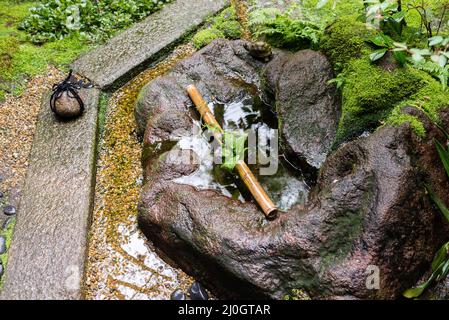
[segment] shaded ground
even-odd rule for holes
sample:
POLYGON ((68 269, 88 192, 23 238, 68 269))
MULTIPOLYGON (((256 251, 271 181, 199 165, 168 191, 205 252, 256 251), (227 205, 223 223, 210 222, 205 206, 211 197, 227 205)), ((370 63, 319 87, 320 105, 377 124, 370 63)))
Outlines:
POLYGON ((136 134, 136 125, 133 112, 138 93, 143 86, 156 77, 169 71, 177 62, 193 53, 194 49, 189 45, 178 47, 171 56, 154 67, 144 72, 122 88, 113 94, 108 104, 104 134, 100 147, 94 212, 90 238, 86 276, 86 299, 168 299, 172 291, 179 287, 186 289, 193 281, 181 271, 170 267, 157 256, 154 249, 137 228, 137 206, 141 186, 142 172, 140 163, 141 159, 141 147, 136 134))

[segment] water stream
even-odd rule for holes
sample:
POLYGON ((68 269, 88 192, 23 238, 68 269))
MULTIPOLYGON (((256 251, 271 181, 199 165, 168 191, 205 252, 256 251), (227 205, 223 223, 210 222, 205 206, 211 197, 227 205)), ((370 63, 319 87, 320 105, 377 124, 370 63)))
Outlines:
MULTIPOLYGON (((258 178, 261 184, 280 210, 286 211, 296 204, 305 204, 309 192, 309 188, 300 170, 293 167, 282 155, 271 160, 278 160, 277 169, 272 174, 266 175, 262 174, 261 168, 268 166, 267 162, 273 154, 278 154, 272 148, 277 148, 277 144, 269 143, 277 138, 277 131, 278 121, 276 116, 268 105, 258 98, 253 98, 248 96, 238 101, 228 104, 224 104, 216 102, 208 105, 224 130, 238 132, 252 132, 256 133, 258 144, 256 149, 249 147, 247 142, 246 160, 253 172, 258 178), (249 158, 257 158, 258 161, 248 161, 249 158), (269 152, 262 152, 264 148, 269 152), (267 165, 262 166, 261 162, 267 165)), ((252 197, 236 175, 221 168, 221 164, 216 162, 217 158, 213 145, 210 141, 210 132, 202 130, 200 122, 195 122, 196 129, 192 135, 180 137, 173 149, 192 150, 199 156, 199 168, 193 174, 175 179, 176 183, 191 185, 201 190, 206 189, 213 189, 228 197, 242 201, 252 201, 252 197)))

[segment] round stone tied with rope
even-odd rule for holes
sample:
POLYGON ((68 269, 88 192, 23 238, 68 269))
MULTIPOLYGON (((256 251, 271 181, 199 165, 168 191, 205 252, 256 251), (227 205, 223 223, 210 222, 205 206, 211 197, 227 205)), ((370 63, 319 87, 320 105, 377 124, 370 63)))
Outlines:
POLYGON ((62 82, 53 85, 52 94, 50 98, 50 105, 51 109, 59 118, 66 119, 72 119, 78 117, 84 112, 85 106, 83 101, 79 93, 79 90, 92 88, 94 84, 89 80, 79 80, 73 75, 73 71, 71 69, 68 75, 62 82))

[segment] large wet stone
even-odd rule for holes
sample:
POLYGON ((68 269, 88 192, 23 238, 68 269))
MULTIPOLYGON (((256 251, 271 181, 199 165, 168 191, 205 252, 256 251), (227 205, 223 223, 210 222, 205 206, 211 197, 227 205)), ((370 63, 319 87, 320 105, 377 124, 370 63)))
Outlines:
MULTIPOLYGON (((317 181, 306 206, 296 205, 273 222, 268 222, 254 203, 234 200, 214 190, 199 190, 191 186, 177 183, 178 178, 192 174, 198 168, 198 164, 178 161, 176 150, 164 149, 144 157, 145 182, 139 207, 139 224, 143 231, 168 257, 222 297, 281 298, 293 289, 302 289, 314 298, 329 298, 392 299, 400 297, 404 290, 414 285, 428 269, 436 251, 448 237, 442 217, 432 204, 423 187, 424 183, 432 184, 445 202, 449 202, 449 194, 444 192, 449 186, 433 144, 433 138, 443 139, 441 132, 432 124, 426 121, 427 137, 422 140, 413 135, 408 125, 393 127, 385 126, 370 136, 358 139, 342 146, 324 162, 317 181), (379 286, 368 277, 379 270, 379 286)), ((229 42, 219 40, 178 65, 171 73, 152 82, 142 91, 136 110, 136 117, 146 145, 169 140, 183 132, 191 133, 195 123, 189 99, 184 91, 187 84, 195 83, 208 101, 233 102, 248 94, 260 94, 261 76, 267 66, 250 58, 241 41, 229 42)))
POLYGON ((22 194, 13 240, 10 247, 6 282, 1 294, 2 299, 81 299, 81 277, 83 273, 90 211, 92 204, 92 192, 95 169, 95 147, 97 128, 97 110, 99 91, 94 89, 80 91, 86 106, 86 112, 78 119, 68 122, 57 121, 50 109, 47 97, 44 101, 39 117, 30 158, 30 164, 22 194))
POLYGON ((341 111, 340 97, 334 85, 329 85, 328 81, 334 78, 331 64, 323 54, 310 50, 302 50, 293 55, 277 57, 268 65, 266 75, 269 88, 275 95, 277 112, 280 120, 281 141, 284 150, 302 164, 318 169, 322 166, 334 142, 341 111))
POLYGON ((229 5, 229 0, 178 0, 166 5, 159 11, 151 15, 143 21, 126 30, 110 40, 104 45, 86 54, 73 63, 73 70, 89 78, 96 84, 102 88, 115 87, 125 82, 151 64, 157 61, 185 37, 194 30, 209 16, 215 14, 229 5))

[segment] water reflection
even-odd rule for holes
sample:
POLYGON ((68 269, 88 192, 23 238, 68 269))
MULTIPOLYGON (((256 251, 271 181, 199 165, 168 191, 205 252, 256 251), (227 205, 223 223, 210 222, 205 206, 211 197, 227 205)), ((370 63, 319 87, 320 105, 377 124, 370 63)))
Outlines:
MULTIPOLYGON (((283 157, 278 157, 279 164, 276 174, 267 176, 259 175, 260 166, 268 164, 267 158, 274 150, 269 150, 268 154, 259 151, 264 148, 270 149, 269 141, 273 139, 278 124, 278 120, 270 108, 259 99, 250 97, 246 97, 239 101, 228 104, 215 103, 208 105, 224 130, 243 132, 249 130, 257 132, 258 150, 248 150, 246 159, 255 159, 253 152, 258 154, 258 164, 249 166, 258 177, 260 182, 280 210, 288 210, 294 205, 306 203, 309 189, 300 171, 296 170, 285 161, 283 157), (260 156, 265 154, 265 158, 260 156)), ((196 129, 193 135, 180 137, 174 149, 185 150, 192 150, 198 155, 200 162, 198 170, 192 174, 175 179, 176 183, 191 185, 199 189, 211 189, 216 190, 228 197, 242 201, 251 201, 252 198, 237 176, 222 169, 214 158, 214 149, 210 142, 210 135, 202 131, 199 123, 196 123, 196 129)))

